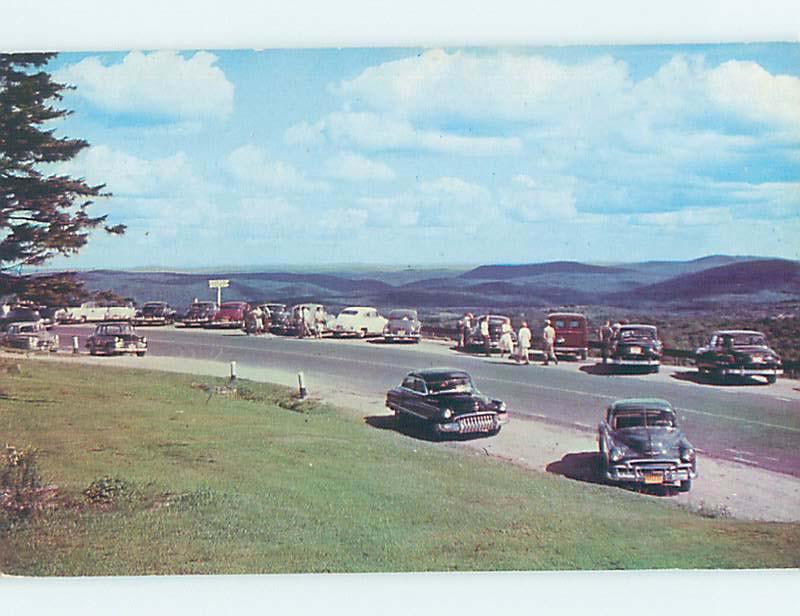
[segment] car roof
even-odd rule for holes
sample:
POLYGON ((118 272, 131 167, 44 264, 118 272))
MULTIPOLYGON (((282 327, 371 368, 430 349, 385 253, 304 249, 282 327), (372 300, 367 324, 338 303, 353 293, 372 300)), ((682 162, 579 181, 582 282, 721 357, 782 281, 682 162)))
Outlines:
POLYGON ((580 313, 570 312, 553 312, 548 314, 547 318, 568 317, 577 317, 585 319, 587 318, 585 314, 580 313))
POLYGON ((458 369, 453 369, 444 367, 442 368, 430 368, 414 371, 408 374, 426 379, 430 379, 432 380, 456 377, 464 377, 471 378, 469 374, 466 371, 458 369))
POLYGON ((374 310, 378 310, 374 307, 358 306, 352 306, 342 309, 345 310, 356 310, 361 311, 374 310))
POLYGON ((761 332, 753 330, 718 330, 713 333, 713 335, 734 335, 738 334, 755 335, 759 335, 763 336, 765 335, 761 332))
POLYGON ((664 410, 674 411, 672 406, 667 400, 656 398, 629 398, 618 400, 612 403, 610 407, 612 411, 639 410, 643 409, 664 410))
POLYGON ((654 325, 650 324, 622 324, 624 325, 620 325, 620 329, 633 328, 645 328, 656 329, 658 328, 654 325))

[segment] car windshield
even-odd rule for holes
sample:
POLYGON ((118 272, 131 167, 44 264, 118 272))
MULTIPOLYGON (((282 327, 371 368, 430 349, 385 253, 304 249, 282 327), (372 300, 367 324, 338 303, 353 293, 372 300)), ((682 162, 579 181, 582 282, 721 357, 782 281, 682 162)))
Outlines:
POLYGON ((124 324, 105 325, 100 331, 101 334, 110 335, 128 335, 133 333, 133 330, 130 325, 124 324))
POLYGON ((622 340, 638 338, 645 338, 656 339, 656 334, 654 328, 644 327, 638 328, 630 328, 622 329, 619 335, 622 340))
POLYGON ((286 306, 282 304, 266 304, 267 308, 272 312, 282 312, 286 310, 286 306))
POLYGON ((443 379, 425 380, 429 394, 458 393, 471 393, 476 390, 469 376, 463 375, 456 375, 443 379))
POLYGON ((764 335, 759 333, 739 333, 731 335, 724 335, 720 336, 720 342, 721 346, 730 346, 736 347, 749 346, 767 346, 767 342, 764 335))
POLYGON ((416 320, 417 316, 416 311, 408 310, 392 310, 387 317, 391 320, 416 320))
POLYGON ((340 316, 342 315, 351 316, 355 316, 359 314, 359 310, 350 309, 346 309, 339 312, 340 316))
POLYGON ((675 427, 675 417, 673 412, 659 409, 647 410, 636 410, 620 412, 615 415, 614 422, 614 429, 619 430, 624 429, 648 427, 658 427, 671 428, 675 427))

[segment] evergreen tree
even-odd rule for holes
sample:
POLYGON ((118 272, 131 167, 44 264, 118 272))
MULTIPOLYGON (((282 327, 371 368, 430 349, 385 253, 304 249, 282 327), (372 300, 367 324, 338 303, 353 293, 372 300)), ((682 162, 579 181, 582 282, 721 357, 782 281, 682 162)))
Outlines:
MULTIPOLYGON (((68 110, 57 108, 63 92, 71 87, 55 82, 43 68, 55 55, 50 53, 25 53, 21 54, 0 54, 0 274, 17 271, 24 266, 40 265, 57 255, 73 255, 87 243, 89 231, 104 225, 107 215, 91 216, 88 211, 94 197, 110 195, 103 193, 103 185, 90 186, 82 179, 46 172, 47 164, 68 161, 89 145, 85 140, 55 136, 54 122, 70 114, 68 110)), ((122 234, 125 229, 124 224, 105 228, 109 233, 122 234)), ((5 286, 10 277, 0 275, 0 286, 5 286)), ((16 281, 14 287, 25 287, 23 279, 16 281)))

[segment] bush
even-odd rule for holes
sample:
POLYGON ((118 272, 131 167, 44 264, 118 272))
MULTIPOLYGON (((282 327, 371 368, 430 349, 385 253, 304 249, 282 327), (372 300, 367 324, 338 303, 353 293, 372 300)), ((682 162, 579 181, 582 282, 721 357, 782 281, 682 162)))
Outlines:
POLYGON ((43 493, 36 461, 37 453, 35 449, 29 448, 18 449, 14 446, 6 445, 0 460, 0 510, 6 523, 32 515, 40 509, 43 503, 43 493))

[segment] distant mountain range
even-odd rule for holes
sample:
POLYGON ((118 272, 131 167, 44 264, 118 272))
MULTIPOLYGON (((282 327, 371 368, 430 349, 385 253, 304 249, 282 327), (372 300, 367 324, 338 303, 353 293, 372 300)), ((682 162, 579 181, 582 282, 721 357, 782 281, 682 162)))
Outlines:
POLYGON ((624 264, 598 265, 564 261, 516 265, 484 265, 468 270, 436 269, 412 269, 391 271, 363 268, 322 273, 270 272, 187 273, 99 270, 77 273, 89 290, 109 290, 137 301, 164 300, 179 308, 187 306, 194 298, 209 298, 214 296, 207 283, 209 278, 227 278, 231 286, 223 291, 223 298, 294 303, 305 301, 318 301, 334 307, 364 304, 382 308, 399 307, 439 308, 580 305, 645 306, 649 304, 690 306, 720 302, 748 303, 800 300, 800 262, 778 259, 716 255, 689 261, 656 261, 624 264))

